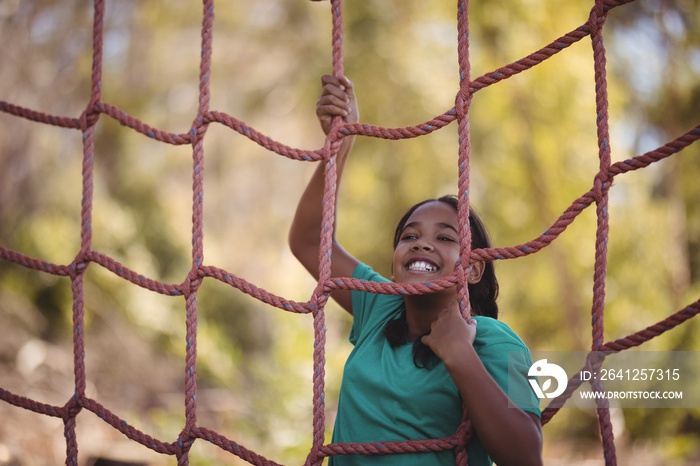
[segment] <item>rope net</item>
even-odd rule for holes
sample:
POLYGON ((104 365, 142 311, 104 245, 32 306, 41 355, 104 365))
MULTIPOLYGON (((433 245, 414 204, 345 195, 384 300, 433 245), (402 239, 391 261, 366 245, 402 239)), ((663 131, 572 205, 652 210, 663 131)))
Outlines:
MULTIPOLYGON (((612 164, 608 130, 608 108, 606 74, 606 52, 603 41, 604 24, 610 10, 634 0, 596 0, 587 22, 528 56, 472 80, 469 56, 469 17, 467 0, 457 1, 459 84, 453 109, 417 126, 389 128, 363 124, 343 124, 337 117, 321 150, 298 149, 279 143, 229 115, 210 110, 210 85, 214 8, 213 0, 203 0, 198 112, 188 132, 176 134, 156 129, 102 100, 101 74, 102 70, 104 0, 94 0, 93 53, 90 99, 79 117, 52 115, 0 101, 0 110, 8 114, 49 125, 81 131, 83 138, 82 189, 80 248, 70 264, 55 264, 0 246, 1 259, 41 272, 70 278, 72 292, 74 393, 63 406, 48 405, 0 388, 0 399, 12 405, 63 420, 66 443, 66 465, 77 465, 78 443, 75 418, 86 409, 132 440, 156 452, 177 457, 178 465, 189 465, 189 452, 196 439, 203 439, 254 465, 278 464, 197 423, 197 293, 204 279, 216 279, 282 311, 313 315, 314 339, 313 368, 313 442, 305 464, 320 465, 327 456, 343 454, 384 454, 455 449, 457 464, 467 464, 466 445, 472 434, 467 414, 458 430, 448 438, 360 444, 324 444, 325 306, 332 291, 349 289, 390 294, 421 294, 456 286, 463 315, 470 313, 465 276, 470 261, 511 259, 533 254, 549 245, 585 209, 595 202, 597 219, 592 317, 591 355, 636 347, 699 314, 700 299, 653 325, 616 340, 605 342, 603 330, 607 252, 609 191, 614 177, 668 158, 700 138, 700 124, 655 150, 612 164), (467 225, 469 204, 470 154, 469 107, 475 92, 529 69, 590 35, 594 57, 599 168, 591 189, 573 202, 544 234, 521 245, 470 250, 470 230, 467 225), (458 166, 459 218, 461 258, 453 275, 425 284, 370 283, 348 277, 331 277, 331 252, 336 203, 336 155, 343 136, 358 135, 394 140, 418 137, 440 129, 457 120, 459 140, 458 166), (326 161, 323 224, 321 239, 319 281, 308 302, 293 301, 273 294, 227 271, 203 262, 203 194, 204 140, 209 124, 222 124, 272 152, 297 161, 326 161), (183 298, 186 306, 185 423, 176 441, 169 442, 157 439, 133 427, 86 394, 83 276, 89 265, 99 265, 119 277, 154 293, 183 298), (166 284, 146 277, 92 248, 91 237, 95 127, 103 114, 154 140, 173 145, 192 145, 192 268, 180 284, 166 284)), ((343 33, 342 0, 332 0, 332 63, 335 76, 343 75, 343 33)), ((597 412, 606 465, 617 465, 613 432, 607 401, 599 398, 597 412)), ((543 424, 550 420, 583 381, 575 377, 569 381, 568 389, 543 411, 543 424)), ((603 362, 590 357, 587 364, 594 365, 603 362)))

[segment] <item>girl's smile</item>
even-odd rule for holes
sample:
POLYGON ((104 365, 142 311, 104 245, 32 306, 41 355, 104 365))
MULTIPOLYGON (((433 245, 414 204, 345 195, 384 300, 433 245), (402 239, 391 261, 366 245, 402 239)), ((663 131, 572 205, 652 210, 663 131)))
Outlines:
POLYGON ((416 209, 410 216, 401 232, 400 237, 395 249, 393 262, 394 280, 398 282, 423 282, 431 278, 438 278, 451 274, 459 257, 459 237, 457 227, 457 214, 451 206, 441 202, 429 202, 416 209))

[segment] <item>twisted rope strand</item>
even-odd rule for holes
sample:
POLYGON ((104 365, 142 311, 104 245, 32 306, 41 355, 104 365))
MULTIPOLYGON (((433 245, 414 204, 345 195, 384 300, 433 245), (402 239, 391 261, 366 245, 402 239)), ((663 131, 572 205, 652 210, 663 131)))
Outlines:
POLYGON ((452 450, 464 443, 460 435, 455 435, 442 439, 429 439, 388 442, 358 443, 338 443, 327 445, 320 449, 320 453, 324 456, 354 454, 367 455, 386 455, 402 453, 438 452, 448 450, 452 450))
MULTIPOLYGON (((664 319, 639 331, 622 338, 612 341, 607 342, 599 347, 595 352, 618 352, 641 345, 685 322, 700 313, 700 300, 699 300, 676 312, 664 319)), ((564 393, 552 401, 543 412, 542 417, 542 423, 545 425, 564 404, 581 384, 580 375, 580 370, 576 375, 569 380, 567 388, 564 393)))

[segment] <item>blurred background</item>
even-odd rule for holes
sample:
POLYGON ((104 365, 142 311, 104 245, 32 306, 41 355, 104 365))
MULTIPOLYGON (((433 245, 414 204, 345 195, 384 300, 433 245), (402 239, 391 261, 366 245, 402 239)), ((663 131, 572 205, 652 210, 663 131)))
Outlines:
MULTIPOLYGON (((577 198, 590 188, 598 166, 592 49, 588 37, 535 68, 476 93, 472 106, 472 202, 484 219, 497 246, 517 245, 539 236, 577 198)), ((210 278, 199 291, 198 422, 281 464, 302 464, 311 444, 313 319, 272 308, 210 278)), ((324 142, 314 111, 322 74, 331 72, 330 3, 301 0, 230 0, 216 3, 210 109, 230 114, 275 140, 297 148, 316 149, 324 142)), ((617 178, 612 189, 607 283, 606 340, 615 340, 656 322, 697 299, 700 287, 700 148, 697 143, 675 157, 617 178)), ((85 273, 87 395, 147 434, 171 443, 184 425, 185 300, 150 293, 92 264, 85 273)), ((218 266, 280 296, 307 301, 316 284, 288 252, 286 238, 296 203, 315 165, 279 157, 221 125, 211 124, 206 137, 204 263, 218 266)), ((157 143, 102 114, 96 130, 93 248, 150 278, 169 283, 182 283, 191 266, 191 147, 157 143)), ((700 1, 641 0, 613 10, 605 26, 613 162, 654 149, 700 123, 700 1)), ((455 1, 368 0, 345 3, 345 72, 355 84, 362 122, 389 127, 417 125, 451 109, 458 87, 455 1)), ((102 99, 154 127, 174 133, 188 132, 197 110, 201 19, 201 2, 179 0, 107 1, 102 99)), ((0 119, 0 246, 55 263, 70 264, 80 246, 81 132, 34 123, 2 113, 0 119)), ((457 129, 456 123, 428 136, 400 142, 358 137, 339 196, 338 235, 346 248, 381 272, 389 274, 392 230, 405 209, 420 199, 457 191, 457 129)), ((88 0, 0 0, 0 100, 54 115, 78 117, 89 99, 93 8, 88 0)), ((535 350, 582 350, 589 349, 596 210, 591 206, 546 250, 526 258, 498 263, 501 317, 535 350)), ((73 394, 70 281, 0 261, 0 388, 43 402, 62 406, 73 394)), ((529 54, 586 22, 593 2, 553 0, 470 2, 472 79, 529 54)), ((700 408, 612 410, 620 465, 700 465, 700 408)), ((63 421, 0 403, 0 465, 37 466, 65 463, 63 421)), ((603 465, 595 412, 571 408, 560 411, 544 429, 546 465, 603 465)), ((151 465, 171 465, 177 462, 130 441, 85 409, 77 418, 80 464, 95 464, 97 458, 151 465)), ((327 386, 327 429, 330 435, 344 360, 349 352, 349 318, 333 303, 328 305, 327 386)), ((696 318, 633 351, 700 351, 700 325, 696 318)), ((192 447, 190 465, 244 464, 237 458, 202 440, 192 447)))

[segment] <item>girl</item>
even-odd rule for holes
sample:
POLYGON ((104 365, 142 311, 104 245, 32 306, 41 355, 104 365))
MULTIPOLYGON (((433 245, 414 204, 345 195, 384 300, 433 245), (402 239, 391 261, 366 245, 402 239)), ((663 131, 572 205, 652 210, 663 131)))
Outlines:
MULTIPOLYGON (((470 267, 467 279, 473 317, 466 321, 459 312, 456 287, 424 295, 398 296, 345 290, 333 292, 333 297, 354 319, 349 341, 355 346, 345 365, 332 443, 350 442, 356 443, 443 438, 456 433, 465 406, 475 431, 467 450, 470 466, 490 465, 492 460, 500 466, 541 465, 542 438, 538 402, 528 384, 526 373, 532 362, 529 351, 519 337, 505 324, 497 320, 496 298, 498 287, 492 263, 476 262, 470 267), (511 369, 515 366, 517 375, 509 374, 509 353, 511 369), (505 392, 517 394, 512 401, 505 392)), ((419 203, 404 215, 395 232, 392 280, 399 283, 422 283, 450 275, 459 257, 457 199, 448 196, 419 203)), ((291 250, 308 271, 318 279, 320 230, 322 217, 324 166, 319 164, 299 202, 289 236, 291 250)), ((332 118, 340 115, 345 123, 357 123, 359 114, 352 83, 348 79, 322 76, 322 91, 315 109, 323 130, 328 135, 332 118)), ((406 453, 383 456, 343 455, 330 457, 330 465, 454 465, 454 452, 446 451, 433 453, 406 453)), ((351 255, 334 239, 332 247, 332 277, 356 277, 371 281, 388 281, 351 255)), ((479 218, 470 211, 473 248, 490 247, 486 232, 479 218)), ((343 139, 337 158, 338 182, 354 141, 352 136, 343 139)))

